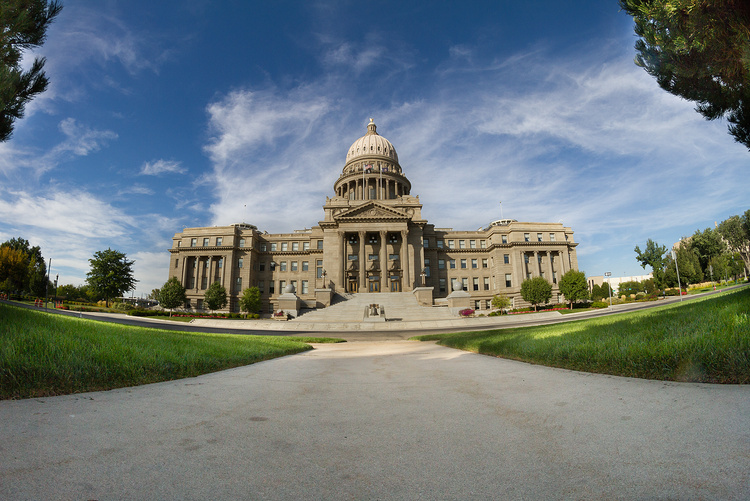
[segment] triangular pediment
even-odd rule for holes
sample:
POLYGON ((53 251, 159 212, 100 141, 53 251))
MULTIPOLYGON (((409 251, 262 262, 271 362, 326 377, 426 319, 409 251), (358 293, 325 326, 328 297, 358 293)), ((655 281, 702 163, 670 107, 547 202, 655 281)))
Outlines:
POLYGON ((374 202, 370 202, 355 208, 343 210, 338 213, 334 213, 334 220, 339 222, 350 221, 379 220, 401 221, 410 219, 409 215, 397 209, 374 202))

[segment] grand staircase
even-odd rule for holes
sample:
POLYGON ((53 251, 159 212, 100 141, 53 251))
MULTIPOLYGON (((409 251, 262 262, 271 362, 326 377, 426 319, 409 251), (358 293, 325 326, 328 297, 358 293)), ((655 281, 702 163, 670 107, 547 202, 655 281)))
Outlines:
POLYGON ((341 323, 356 322, 362 322, 365 308, 371 304, 383 305, 387 321, 422 321, 452 319, 448 307, 427 307, 419 305, 412 292, 401 292, 399 293, 376 293, 336 294, 333 304, 327 308, 321 308, 314 310, 302 310, 301 314, 293 321, 300 322, 341 323))

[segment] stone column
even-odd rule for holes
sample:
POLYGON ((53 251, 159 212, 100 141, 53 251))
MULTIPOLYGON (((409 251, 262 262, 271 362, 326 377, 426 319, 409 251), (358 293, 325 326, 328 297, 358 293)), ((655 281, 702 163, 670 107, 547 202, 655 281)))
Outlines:
POLYGON ((359 243, 360 247, 359 252, 359 264, 358 268, 359 276, 359 292, 366 292, 367 277, 366 266, 365 240, 366 233, 360 230, 358 233, 359 243))
POLYGON ((534 268, 535 268, 537 272, 537 276, 541 276, 542 275, 541 271, 541 264, 539 261, 539 251, 534 250, 534 268))
MULTIPOLYGON (((341 284, 342 290, 347 291, 347 270, 348 264, 347 241, 346 232, 340 231, 338 233, 340 246, 341 250, 341 263, 340 267, 341 279, 341 284)), ((327 288, 327 284, 323 284, 323 288, 327 288)))
POLYGON ((409 259, 408 238, 408 231, 402 230, 401 234, 402 240, 402 251, 403 259, 401 264, 402 268, 402 287, 404 291, 412 289, 410 267, 409 259))
POLYGON ((385 293, 387 286, 387 242, 386 243, 387 232, 382 230, 379 232, 380 244, 379 260, 380 276, 380 291, 385 293))
POLYGON ((548 264, 549 282, 554 285, 552 259, 552 251, 547 251, 548 260, 548 264))

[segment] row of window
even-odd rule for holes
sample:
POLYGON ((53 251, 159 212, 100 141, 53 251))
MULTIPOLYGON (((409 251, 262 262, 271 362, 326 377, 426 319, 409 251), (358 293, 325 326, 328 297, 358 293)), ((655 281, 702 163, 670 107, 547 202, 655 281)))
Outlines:
MULTIPOLYGON (((530 233, 524 233, 524 240, 525 242, 529 242, 531 241, 531 237, 530 233)), ((537 233, 536 236, 537 240, 535 241, 542 242, 543 240, 543 234, 541 233, 537 233)), ((553 242, 556 241, 555 238, 555 233, 549 233, 549 241, 553 242)), ((566 241, 567 239, 567 234, 566 236, 566 241)), ((505 243, 507 242, 502 242, 505 243)))
MULTIPOLYGON (((300 242, 272 242, 268 243, 264 242, 260 242, 260 252, 266 252, 270 249, 271 252, 282 251, 300 251, 300 242)), ((310 249, 310 241, 303 241, 301 247, 304 252, 310 249)), ((316 240, 316 249, 323 249, 323 240, 316 240)))
MULTIPOLYGON (((477 240, 447 240, 447 249, 465 249, 467 248, 472 249, 477 249, 477 240), (458 247, 456 247, 456 242, 458 242, 458 247), (468 247, 466 246, 468 241, 468 247)), ((440 239, 435 240, 436 247, 440 249, 445 248, 445 241, 440 239)), ((429 248, 431 240, 429 237, 423 237, 423 248, 429 248)), ((479 248, 483 249, 487 248, 487 244, 486 240, 479 240, 479 248)))
MULTIPOLYGON (((292 280, 287 282, 286 280, 278 280, 278 292, 282 294, 287 284, 289 283, 294 286, 296 293, 302 295, 309 293, 309 280, 300 280, 298 289, 298 280, 292 280)), ((258 280, 257 286, 261 294, 267 294, 272 295, 276 293, 276 282, 272 280, 268 282, 268 290, 266 291, 266 280, 258 280)), ((238 278, 238 291, 241 290, 241 279, 238 278)))

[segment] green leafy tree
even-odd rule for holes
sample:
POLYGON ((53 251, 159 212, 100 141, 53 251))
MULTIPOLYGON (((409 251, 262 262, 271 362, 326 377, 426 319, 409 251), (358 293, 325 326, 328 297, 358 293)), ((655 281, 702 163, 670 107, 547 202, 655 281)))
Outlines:
POLYGON ((745 268, 750 269, 750 210, 748 210, 741 216, 735 215, 720 223, 718 227, 718 232, 723 238, 732 254, 738 253, 744 264, 745 268))
POLYGON ((506 309, 510 307, 511 303, 509 298, 503 294, 497 294, 499 295, 494 295, 491 301, 492 307, 501 311, 506 309))
POLYGON ((643 291, 643 284, 637 281, 626 281, 620 283, 618 289, 618 293, 621 295, 627 295, 636 294, 643 291))
POLYGON ((648 266, 652 268, 653 275, 657 285, 661 286, 664 278, 665 257, 664 256, 667 251, 666 246, 660 245, 649 238, 643 251, 637 245, 634 249, 637 255, 636 259, 644 269, 648 266))
POLYGON ((704 275, 708 273, 709 262, 712 258, 717 257, 725 251, 726 246, 718 231, 707 227, 704 231, 696 230, 690 240, 690 247, 697 255, 704 275))
POLYGON ((43 70, 45 58, 35 58, 31 68, 24 71, 21 65, 23 51, 41 46, 45 42, 47 28, 63 7, 58 2, 43 0, 1 0, 0 5, 0 142, 8 140, 12 133, 15 120, 23 117, 25 105, 35 96, 47 89, 48 80, 43 70))
POLYGON ((559 282, 559 290, 570 304, 570 309, 573 309, 573 303, 586 300, 589 298, 588 284, 586 278, 585 273, 581 271, 571 270, 562 276, 559 282))
POLYGON ((28 257, 26 253, 3 244, 0 248, 0 280, 2 291, 9 292, 22 293, 27 285, 28 257))
POLYGON ((703 0, 620 0, 621 8, 635 19, 635 34, 640 37, 635 46, 637 53, 635 62, 655 78, 660 87, 673 94, 697 103, 696 110, 709 120, 725 117, 729 123, 729 133, 739 142, 750 148, 750 6, 747 0, 707 1, 703 0))
POLYGON ((158 301, 159 299, 160 288, 155 288, 147 295, 147 299, 158 301))
POLYGON ((48 281, 47 274, 47 267, 39 246, 31 246, 28 240, 19 237, 10 239, 1 245, 23 253, 25 256, 26 269, 23 274, 21 281, 15 288, 18 292, 25 293, 38 297, 44 297, 47 290, 48 281))
POLYGON ((124 253, 109 248, 104 251, 97 251, 89 261, 91 268, 87 275, 87 282, 96 299, 104 299, 108 308, 110 299, 122 296, 127 291, 132 290, 137 282, 133 276, 132 266, 135 261, 129 261, 124 253))
POLYGON ((260 289, 257 287, 251 287, 245 289, 242 296, 239 300, 241 310, 248 313, 259 313, 262 306, 260 289))
POLYGON ((602 295, 603 298, 609 298, 611 294, 610 290, 610 286, 608 282, 604 282, 601 287, 602 295))
POLYGON ((161 306, 170 310, 170 318, 173 309, 184 304, 186 300, 186 291, 180 282, 176 277, 172 277, 159 289, 154 289, 157 293, 156 301, 157 299, 161 306))
POLYGON ((590 296, 593 301, 598 301, 604 298, 605 296, 602 291, 602 287, 598 284, 594 284, 591 289, 590 296))
POLYGON ((227 293, 225 288, 218 281, 211 284, 206 291, 204 295, 204 303, 212 311, 225 307, 227 303, 227 293))
POLYGON ((700 283, 703 279, 703 275, 698 258, 697 254, 686 245, 681 245, 675 252, 678 270, 675 267, 675 262, 670 254, 667 259, 665 274, 665 282, 667 286, 674 287, 678 285, 677 270, 679 273, 679 283, 686 288, 690 284, 700 283))
POLYGON ((535 311, 537 311, 537 305, 540 304, 546 303, 551 299, 552 293, 552 285, 540 276, 525 280, 521 283, 521 294, 523 299, 534 306, 535 311))

